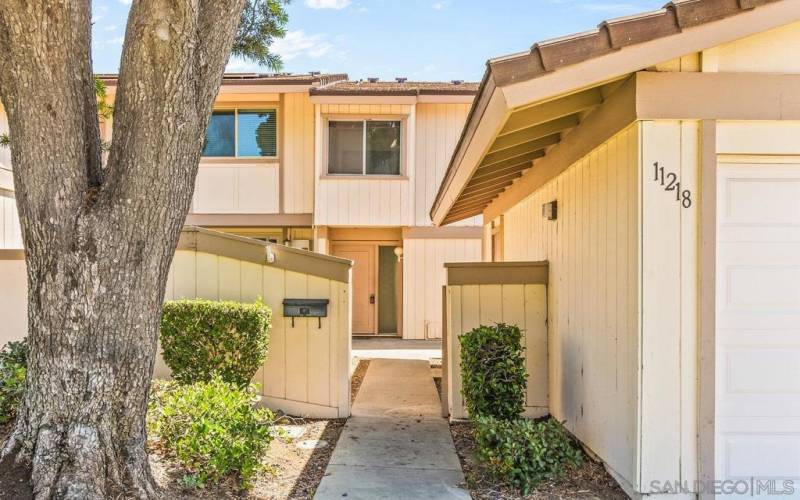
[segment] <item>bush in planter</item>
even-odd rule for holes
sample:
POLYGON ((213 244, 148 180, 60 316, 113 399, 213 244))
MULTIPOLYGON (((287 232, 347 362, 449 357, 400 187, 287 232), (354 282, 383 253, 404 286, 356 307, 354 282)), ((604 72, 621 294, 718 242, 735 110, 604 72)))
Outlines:
POLYGON ((268 349, 271 312, 260 300, 254 303, 201 300, 173 300, 165 303, 161 323, 161 344, 164 360, 171 370, 173 378, 182 383, 193 383, 197 381, 209 381, 216 373, 224 380, 242 387, 248 384, 258 369, 264 362, 268 349))
POLYGON ((480 326, 460 336, 461 354, 462 392, 468 412, 471 417, 490 416, 501 419, 515 419, 524 411, 527 376, 521 343, 522 333, 516 325, 498 324, 493 326, 480 326))
POLYGON ((0 351, 0 423, 5 423, 14 417, 24 392, 27 367, 27 341, 8 342, 0 351))
POLYGON ((162 446, 176 457, 194 476, 196 485, 201 486, 207 482, 215 482, 232 473, 238 474, 243 488, 248 488, 253 477, 262 467, 261 459, 272 439, 270 429, 275 417, 268 409, 253 407, 256 396, 255 388, 251 385, 244 388, 224 381, 220 376, 215 376, 209 381, 203 381, 188 385, 182 385, 172 382, 155 382, 151 393, 148 411, 148 426, 151 436, 158 438, 162 446))
POLYGON ((562 425, 552 419, 537 421, 524 419, 504 420, 480 416, 475 419, 476 457, 487 466, 489 471, 496 477, 521 490, 525 495, 541 481, 562 474, 568 466, 577 466, 582 460, 582 453, 574 444, 562 425))

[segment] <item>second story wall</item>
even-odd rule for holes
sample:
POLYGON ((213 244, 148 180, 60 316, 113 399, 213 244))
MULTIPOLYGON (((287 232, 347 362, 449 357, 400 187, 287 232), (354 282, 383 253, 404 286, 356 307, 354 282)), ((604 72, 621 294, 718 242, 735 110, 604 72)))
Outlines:
MULTIPOLYGON (((414 191, 414 226, 433 226, 429 212, 443 178, 453 152, 458 141, 470 107, 471 103, 422 103, 417 105, 416 120, 416 141, 414 191)), ((481 217, 477 216, 459 222, 453 225, 466 226, 481 226, 481 217)))
POLYGON ((415 118, 414 106, 403 104, 319 104, 317 119, 317 184, 314 223, 318 225, 343 226, 412 226, 413 216, 413 202, 410 179, 414 177, 414 162, 415 118), (329 175, 328 170, 328 125, 330 120, 356 120, 360 119, 387 120, 397 120, 401 122, 401 164, 400 175, 392 176, 362 175, 329 175))
POLYGON ((281 159, 280 166, 280 171, 282 187, 281 194, 283 202, 283 213, 297 214, 302 213, 312 213, 314 209, 314 106, 310 101, 308 93, 288 93, 282 95, 280 124, 281 128, 279 135, 281 139, 282 150, 279 154, 281 159))

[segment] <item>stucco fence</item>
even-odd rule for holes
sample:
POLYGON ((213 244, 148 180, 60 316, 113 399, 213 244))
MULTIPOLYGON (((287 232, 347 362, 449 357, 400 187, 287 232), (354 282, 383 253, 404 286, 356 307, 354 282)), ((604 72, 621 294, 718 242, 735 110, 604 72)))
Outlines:
MULTIPOLYGON (((166 299, 197 298, 251 302, 261 297, 273 312, 268 359, 255 375, 254 382, 260 387, 263 405, 294 415, 321 418, 347 417, 350 413, 350 371, 351 339, 350 282, 352 262, 348 260, 193 227, 183 229, 172 264, 166 288, 166 299), (329 300, 327 316, 320 318, 284 318, 283 313, 284 298, 329 300)), ((23 338, 27 331, 26 271, 23 250, 0 250, 0 344, 23 338)), ((158 353, 153 377, 168 378, 171 373, 158 353)))
POLYGON ((548 391, 548 367, 547 288, 549 267, 547 262, 481 262, 477 263, 446 263, 446 284, 443 288, 443 323, 445 327, 443 343, 442 415, 454 420, 463 419, 468 416, 461 393, 462 381, 460 366, 461 353, 459 336, 481 325, 504 323, 516 325, 522 330, 525 365, 528 376, 525 400, 524 416, 533 418, 549 414, 548 391))

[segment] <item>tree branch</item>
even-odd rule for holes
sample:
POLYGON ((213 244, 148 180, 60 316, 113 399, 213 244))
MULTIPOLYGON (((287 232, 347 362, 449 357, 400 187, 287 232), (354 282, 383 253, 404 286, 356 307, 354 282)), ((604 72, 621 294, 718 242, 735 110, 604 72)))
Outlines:
POLYGON ((42 0, 34 1, 0 0, 0 51, 3 55, 0 64, 0 97, 7 112, 12 137, 11 151, 15 188, 19 205, 23 236, 27 248, 30 239, 70 241, 75 220, 82 209, 89 185, 98 182, 101 175, 100 139, 90 53, 91 13, 90 1, 42 0))

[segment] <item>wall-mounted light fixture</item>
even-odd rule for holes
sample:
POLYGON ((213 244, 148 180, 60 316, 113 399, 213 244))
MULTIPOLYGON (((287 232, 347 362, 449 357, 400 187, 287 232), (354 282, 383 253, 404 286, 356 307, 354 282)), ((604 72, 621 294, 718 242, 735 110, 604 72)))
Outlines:
POLYGON ((394 248, 394 253, 397 258, 398 262, 400 262, 402 261, 403 253, 403 247, 402 247, 399 246, 394 248))
POLYGON ((547 203, 542 204, 542 215, 545 219, 550 220, 557 220, 557 200, 552 201, 547 203))
POLYGON ((276 258, 275 254, 271 245, 267 245, 266 248, 266 262, 269 263, 274 263, 276 259, 276 258))

